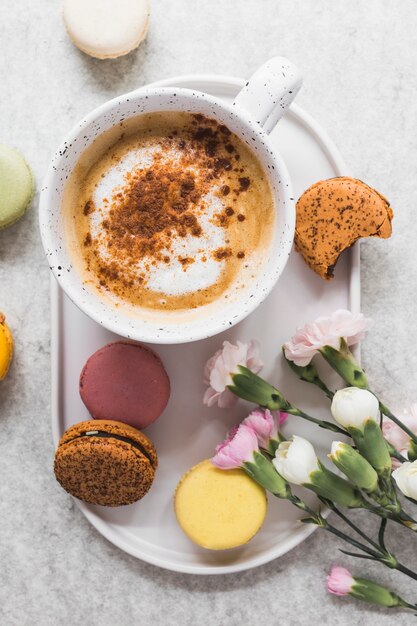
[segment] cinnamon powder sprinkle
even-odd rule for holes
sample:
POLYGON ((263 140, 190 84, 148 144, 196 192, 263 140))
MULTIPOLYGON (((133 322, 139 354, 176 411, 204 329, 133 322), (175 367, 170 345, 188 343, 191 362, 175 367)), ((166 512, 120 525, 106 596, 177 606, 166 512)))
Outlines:
POLYGON ((93 201, 92 200, 88 200, 85 204, 83 210, 83 214, 86 216, 90 214, 94 209, 93 201))
POLYGON ((194 259, 190 257, 179 257, 179 261, 182 265, 184 267, 189 265, 195 262, 195 259, 194 259))
POLYGON ((171 164, 169 167, 156 157, 151 168, 133 175, 115 203, 111 207, 108 220, 104 220, 105 238, 108 244, 112 241, 118 246, 115 256, 121 259, 127 257, 140 258, 148 254, 155 259, 168 262, 165 253, 162 259, 161 251, 170 248, 170 239, 173 234, 184 238, 188 234, 198 237, 203 233, 197 217, 193 212, 200 201, 205 189, 203 184, 197 182, 193 174, 171 164))
MULTIPOLYGON (((115 271, 119 261, 124 265, 149 255, 153 262, 162 261, 167 264, 172 260, 165 252, 171 250, 171 239, 176 236, 183 237, 189 235, 200 237, 202 233, 199 217, 204 209, 203 197, 211 188, 213 179, 232 169, 231 161, 224 155, 234 151, 230 138, 231 133, 227 127, 212 123, 200 114, 194 116, 195 124, 190 133, 188 142, 191 156, 186 152, 178 163, 167 162, 158 154, 154 156, 152 164, 146 169, 128 173, 124 188, 114 197, 107 219, 103 220, 102 239, 107 248, 112 248, 113 263, 100 259, 99 272, 108 280, 117 280, 129 285, 132 277, 115 271), (198 166, 200 160, 203 167, 197 171, 192 165, 198 166), (205 176, 198 175, 198 171, 207 172, 205 176)), ((185 145, 183 139, 179 140, 172 135, 166 139, 167 147, 175 145, 182 149, 185 145)), ((221 249, 214 252, 214 258, 220 261, 233 254, 229 249, 221 249)), ((93 209, 93 201, 87 201, 83 214, 88 215, 93 209)), ((229 185, 223 185, 219 191, 225 196, 232 191, 229 185)), ((179 259, 183 267, 187 267, 194 260, 189 258, 179 259)), ((235 211, 227 206, 225 213, 229 218, 235 211)), ((227 226, 227 218, 220 216, 220 224, 227 226)), ((234 192, 238 193, 242 186, 242 178, 234 192)), ((86 237, 85 246, 90 245, 91 240, 86 237)))
POLYGON ((239 180, 240 187, 240 191, 245 191, 249 188, 250 184, 250 179, 247 177, 241 177, 237 180, 239 180))
POLYGON ((216 250, 213 252, 215 258, 218 260, 222 260, 231 256, 232 255, 232 251, 228 248, 220 248, 216 250))

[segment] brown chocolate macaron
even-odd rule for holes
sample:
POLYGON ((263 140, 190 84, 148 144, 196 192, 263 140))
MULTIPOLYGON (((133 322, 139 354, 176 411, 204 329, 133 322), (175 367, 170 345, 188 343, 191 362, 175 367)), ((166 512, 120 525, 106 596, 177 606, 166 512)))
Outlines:
POLYGON ((136 429, 120 422, 105 420, 89 420, 72 425, 63 435, 55 453, 54 470, 57 480, 65 490, 75 497, 89 503, 113 507, 130 504, 142 498, 150 490, 158 463, 155 447, 148 437, 136 429))
POLYGON ((362 181, 348 177, 338 177, 316 182, 302 194, 296 205, 296 217, 295 246, 311 269, 326 280, 332 280, 335 266, 342 252, 353 245, 360 238, 371 237, 390 238, 392 229, 393 212, 387 199, 377 191, 362 181))

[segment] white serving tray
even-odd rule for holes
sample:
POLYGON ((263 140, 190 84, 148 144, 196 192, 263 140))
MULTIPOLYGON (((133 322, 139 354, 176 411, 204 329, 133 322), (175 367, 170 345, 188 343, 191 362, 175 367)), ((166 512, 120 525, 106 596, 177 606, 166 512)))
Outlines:
MULTIPOLYGON (((154 441, 159 455, 159 466, 152 490, 139 503, 114 509, 77 503, 86 517, 108 540, 135 557, 164 568, 194 574, 220 574, 244 570, 263 564, 287 552, 306 538, 316 527, 299 523, 299 511, 290 504, 271 497, 265 525, 254 539, 245 546, 228 551, 214 552, 197 547, 183 534, 176 521, 173 509, 173 494, 180 476, 194 464, 212 455, 215 446, 224 436, 229 427, 247 415, 249 405, 240 401, 234 410, 228 411, 202 406, 204 363, 224 341, 259 339, 264 363, 263 375, 281 389, 291 401, 317 416, 327 416, 327 402, 319 391, 299 381, 282 361, 279 348, 292 334, 298 325, 339 308, 359 311, 360 286, 359 249, 356 245, 339 261, 334 281, 326 283, 310 271, 297 253, 292 252, 287 266, 275 289, 253 314, 233 328, 215 337, 189 344, 153 347, 163 360, 171 380, 172 394, 168 407, 160 418, 145 431, 154 441)), ((91 320, 66 297, 52 277, 52 428, 55 445, 69 425, 90 418, 78 392, 79 375, 86 360, 95 350, 118 337, 91 320)), ((347 174, 347 169, 338 151, 319 125, 297 105, 292 105, 290 111, 271 134, 289 169, 296 198, 316 180, 347 174)), ((159 86, 189 87, 232 101, 245 82, 240 78, 195 75, 175 78, 159 82, 159 86)), ((288 433, 296 432, 309 438, 323 456, 329 451, 332 434, 297 418, 292 418, 286 429, 288 433)))

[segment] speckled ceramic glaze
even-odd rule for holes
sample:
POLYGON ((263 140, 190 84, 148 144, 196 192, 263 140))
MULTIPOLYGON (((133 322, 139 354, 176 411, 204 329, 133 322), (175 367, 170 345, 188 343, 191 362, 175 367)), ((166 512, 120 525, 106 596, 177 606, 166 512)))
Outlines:
POLYGON ((73 129, 55 155, 46 176, 40 199, 40 226, 43 243, 50 267, 62 288, 75 304, 94 320, 108 329, 124 337, 154 343, 183 343, 212 336, 232 326, 251 313, 270 292, 284 269, 291 249, 295 225, 295 211, 290 182, 286 166, 268 138, 268 133, 285 112, 301 85, 301 80, 297 69, 285 59, 277 57, 264 64, 253 76, 231 105, 198 91, 170 88, 143 88, 111 100, 92 112, 73 129), (224 124, 252 149, 268 173, 277 211, 274 230, 266 259, 256 279, 252 284, 229 299, 227 305, 202 307, 190 315, 169 315, 164 323, 141 319, 139 311, 137 317, 121 307, 115 307, 96 292, 87 288, 72 264, 70 255, 66 248, 61 210, 62 195, 66 182, 83 151, 102 133, 122 121, 134 116, 155 111, 181 111, 204 114, 224 124))

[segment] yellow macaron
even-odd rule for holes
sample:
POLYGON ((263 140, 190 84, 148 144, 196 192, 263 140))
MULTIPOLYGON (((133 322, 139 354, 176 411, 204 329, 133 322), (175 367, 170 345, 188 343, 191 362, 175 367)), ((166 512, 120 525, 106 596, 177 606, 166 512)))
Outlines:
POLYGON ((175 513, 179 524, 188 537, 198 545, 211 550, 221 550, 233 548, 247 543, 261 528, 267 512, 267 499, 265 491, 241 469, 221 470, 214 466, 210 460, 204 460, 189 470, 181 479, 176 490, 174 500, 175 513))
POLYGON ((13 351, 13 340, 11 332, 5 321, 5 317, 0 311, 0 380, 2 380, 6 375, 9 369, 10 364, 12 359, 13 351))

